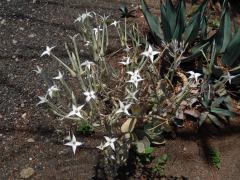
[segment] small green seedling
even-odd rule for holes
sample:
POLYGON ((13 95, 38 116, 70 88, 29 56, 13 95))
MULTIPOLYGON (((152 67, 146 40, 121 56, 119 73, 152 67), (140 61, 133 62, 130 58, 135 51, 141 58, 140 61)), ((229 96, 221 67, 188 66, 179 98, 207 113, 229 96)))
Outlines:
POLYGON ((209 153, 211 159, 211 163, 217 168, 220 169, 221 164, 221 160, 220 153, 219 151, 215 149, 211 149, 209 153))
POLYGON ((153 159, 152 152, 153 154, 154 148, 149 146, 150 147, 146 147, 144 153, 140 154, 138 154, 139 160, 142 165, 150 163, 153 159))
POLYGON ((82 123, 81 123, 77 129, 77 131, 79 134, 88 135, 92 134, 94 131, 93 127, 88 123, 86 122, 82 123))
POLYGON ((166 154, 161 155, 163 156, 157 158, 155 165, 153 168, 153 171, 154 173, 159 175, 162 176, 165 174, 165 166, 169 158, 170 157, 166 154))

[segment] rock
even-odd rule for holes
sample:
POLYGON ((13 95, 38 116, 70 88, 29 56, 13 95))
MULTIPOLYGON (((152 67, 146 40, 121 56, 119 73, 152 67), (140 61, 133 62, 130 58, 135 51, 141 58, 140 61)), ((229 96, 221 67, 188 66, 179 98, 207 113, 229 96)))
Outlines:
POLYGON ((6 20, 4 19, 3 18, 0 22, 1 25, 5 25, 6 24, 6 20))
POLYGON ((24 179, 30 178, 34 173, 35 172, 33 168, 29 167, 24 169, 20 172, 20 177, 24 179))
POLYGON ((28 35, 29 38, 33 38, 36 37, 36 34, 34 33, 28 35))
POLYGON ((17 44, 18 41, 13 39, 12 42, 13 44, 17 44))
POLYGON ((27 113, 24 113, 24 115, 23 113, 21 117, 24 119, 26 119, 27 113))
POLYGON ((36 141, 32 138, 30 138, 26 140, 28 141, 26 142, 32 143, 36 141))

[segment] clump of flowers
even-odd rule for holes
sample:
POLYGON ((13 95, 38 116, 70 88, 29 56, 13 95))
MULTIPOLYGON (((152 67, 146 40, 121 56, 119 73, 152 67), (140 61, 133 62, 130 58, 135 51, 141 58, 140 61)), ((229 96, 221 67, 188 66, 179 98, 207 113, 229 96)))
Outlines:
MULTIPOLYGON (((72 44, 64 44, 68 55, 68 62, 56 56, 54 53, 55 46, 47 48, 40 56, 49 56, 57 61, 65 70, 64 74, 58 70, 58 75, 52 78, 47 77, 42 68, 37 67, 36 73, 43 77, 48 88, 44 96, 39 96, 40 101, 36 105, 47 105, 56 116, 57 114, 62 124, 66 120, 71 120, 78 127, 82 123, 86 123, 93 128, 101 128, 106 134, 98 148, 104 156, 103 161, 103 165, 106 172, 114 177, 118 175, 118 169, 122 166, 126 165, 130 149, 135 146, 139 154, 143 153, 153 144, 157 145, 165 143, 164 137, 164 133, 173 129, 172 126, 183 127, 188 115, 196 119, 200 119, 200 125, 207 117, 212 118, 216 124, 215 115, 223 104, 229 107, 229 103, 224 99, 219 99, 215 96, 210 98, 212 91, 217 92, 220 86, 215 86, 214 90, 207 86, 207 79, 201 70, 190 70, 186 72, 181 69, 180 65, 188 44, 183 41, 179 42, 176 38, 168 41, 161 40, 161 45, 157 46, 151 44, 146 40, 143 42, 139 40, 142 38, 137 25, 131 25, 131 31, 128 31, 127 20, 131 13, 122 7, 124 22, 113 20, 108 16, 100 16, 93 12, 87 12, 80 15, 74 22, 79 28, 79 34, 70 37, 72 44), (123 56, 115 66, 111 66, 111 59, 107 52, 109 44, 109 29, 116 32, 119 36, 121 49, 116 52, 123 56), (87 59, 83 58, 78 41, 80 39, 89 51, 90 57, 87 59), (166 68, 162 66, 165 61, 171 64, 166 68), (206 101, 207 94, 210 100, 206 101), (205 91, 207 87, 210 91, 205 91)), ((76 141, 76 138, 73 133, 69 140, 65 145, 72 147, 74 154, 78 146, 85 145, 81 142, 76 141)), ((222 77, 225 83, 230 82, 235 77, 228 73, 222 77)), ((228 111, 222 111, 226 114, 228 111)))

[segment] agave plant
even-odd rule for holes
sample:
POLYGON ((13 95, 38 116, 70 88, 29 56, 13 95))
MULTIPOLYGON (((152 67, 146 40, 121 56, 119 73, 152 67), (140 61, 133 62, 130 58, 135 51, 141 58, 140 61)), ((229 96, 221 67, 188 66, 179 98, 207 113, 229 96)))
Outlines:
POLYGON ((204 110, 201 112, 199 124, 201 126, 204 122, 209 121, 220 127, 224 126, 222 125, 228 123, 229 118, 235 117, 236 115, 232 107, 231 99, 229 95, 216 96, 211 99, 209 97, 209 92, 203 94, 203 97, 201 102, 204 110))
POLYGON ((205 15, 205 11, 209 0, 205 0, 197 9, 191 16, 192 17, 188 19, 186 15, 186 10, 185 1, 183 0, 178 1, 178 3, 176 7, 173 5, 172 0, 166 0, 165 3, 161 4, 160 9, 161 18, 158 18, 151 13, 145 1, 146 0, 141 0, 141 5, 142 11, 149 26, 152 34, 157 41, 158 45, 162 41, 169 43, 174 40, 188 44, 192 51, 190 56, 184 58, 183 61, 188 61, 201 54, 200 51, 203 49, 207 48, 210 43, 212 39, 207 37, 207 19, 205 15))
POLYGON ((223 9, 221 17, 221 21, 220 26, 218 31, 215 35, 215 43, 212 44, 212 61, 214 61, 212 68, 213 74, 217 77, 219 77, 224 74, 229 73, 236 76, 236 78, 234 78, 233 84, 238 84, 240 79, 240 62, 238 58, 239 58, 240 54, 239 48, 240 44, 240 31, 235 24, 235 30, 232 33, 231 26, 230 11, 230 7, 228 1, 226 0, 223 3, 223 9))

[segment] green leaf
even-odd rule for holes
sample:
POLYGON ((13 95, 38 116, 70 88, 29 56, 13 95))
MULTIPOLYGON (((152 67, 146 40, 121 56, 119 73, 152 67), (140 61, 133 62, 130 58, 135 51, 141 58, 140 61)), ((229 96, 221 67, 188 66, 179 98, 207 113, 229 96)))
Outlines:
POLYGON ((215 98, 211 105, 211 108, 219 107, 222 102, 224 102, 224 101, 226 97, 227 96, 220 96, 222 97, 215 98))
POLYGON ((207 19, 205 15, 204 17, 204 14, 206 10, 208 4, 208 0, 205 0, 199 7, 195 13, 195 14, 200 13, 200 27, 201 33, 200 33, 203 39, 204 37, 204 39, 207 38, 207 19))
POLYGON ((171 33, 172 35, 174 31, 176 26, 177 18, 176 10, 174 6, 173 5, 172 0, 167 0, 166 2, 165 0, 165 4, 164 8, 167 16, 166 16, 168 20, 171 31, 171 33))
POLYGON ((222 123, 219 121, 217 117, 211 114, 208 114, 208 118, 216 125, 220 127, 223 127, 222 123))
POLYGON ((183 39, 184 41, 189 43, 189 44, 191 43, 197 38, 200 26, 201 15, 202 14, 198 13, 194 15, 191 21, 186 28, 183 35, 183 39))
POLYGON ((221 117, 222 116, 234 117, 235 115, 235 113, 231 111, 225 109, 219 108, 211 108, 211 112, 214 113, 215 113, 221 117))
POLYGON ((199 11, 201 13, 201 17, 205 16, 204 15, 204 13, 208 4, 208 1, 210 0, 204 0, 200 6, 198 8, 195 13, 196 15, 199 11))
POLYGON ((141 0, 141 5, 142 11, 147 22, 150 28, 152 33, 153 33, 153 35, 160 39, 163 39, 159 20, 154 16, 152 14, 149 10, 149 9, 145 1, 146 0, 141 0))
POLYGON ((220 169, 221 165, 221 159, 220 152, 218 150, 214 149, 210 149, 209 155, 211 156, 211 161, 213 165, 219 169, 220 169))
POLYGON ((166 42, 170 42, 172 39, 172 33, 171 26, 170 26, 166 11, 163 5, 160 7, 161 13, 161 20, 164 37, 164 39, 166 42))
POLYGON ((224 3, 224 8, 223 12, 221 16, 221 20, 220 27, 216 35, 216 40, 217 52, 221 52, 220 53, 224 52, 229 43, 231 39, 231 24, 230 13, 230 9, 227 3, 224 3))
POLYGON ((201 113, 201 114, 199 118, 200 119, 199 123, 199 126, 203 126, 202 125, 206 120, 209 113, 208 112, 205 112, 201 113))
POLYGON ((147 154, 152 154, 154 149, 155 148, 148 146, 150 147, 146 147, 144 153, 147 154))
POLYGON ((185 26, 185 2, 184 0, 180 0, 177 7, 177 14, 176 25, 175 30, 173 34, 172 39, 175 39, 179 41, 179 43, 182 39, 182 33, 184 32, 185 26))
POLYGON ((238 31, 234 36, 232 40, 227 47, 225 52, 222 58, 222 63, 227 66, 230 67, 234 64, 236 60, 240 55, 240 49, 239 51, 240 43, 240 31, 238 31))
POLYGON ((216 46, 215 41, 214 39, 212 44, 211 51, 211 57, 209 67, 210 65, 209 69, 210 67, 211 73, 214 67, 216 56, 216 46))
POLYGON ((182 58, 181 62, 189 62, 194 60, 198 57, 202 55, 201 50, 205 51, 209 46, 210 44, 211 38, 210 38, 206 40, 200 44, 195 47, 194 46, 191 50, 192 52, 190 53, 193 53, 189 56, 185 57, 182 58))
POLYGON ((208 34, 207 31, 207 19, 204 15, 204 17, 202 17, 200 25, 200 31, 201 29, 200 35, 202 39, 206 39, 208 34))

